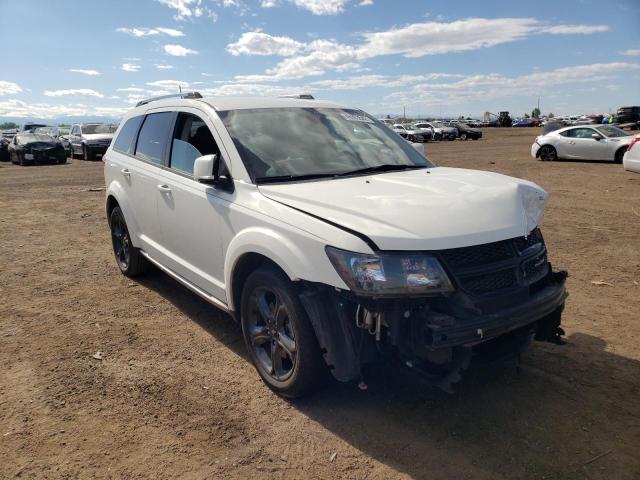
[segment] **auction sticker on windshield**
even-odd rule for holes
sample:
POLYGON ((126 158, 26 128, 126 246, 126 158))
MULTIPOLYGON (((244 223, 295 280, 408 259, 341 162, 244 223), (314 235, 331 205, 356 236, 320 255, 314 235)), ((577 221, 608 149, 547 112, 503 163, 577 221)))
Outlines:
POLYGON ((370 123, 375 123, 370 118, 363 114, 362 115, 358 114, 353 114, 345 112, 342 112, 341 115, 347 120, 352 121, 356 121, 370 123))

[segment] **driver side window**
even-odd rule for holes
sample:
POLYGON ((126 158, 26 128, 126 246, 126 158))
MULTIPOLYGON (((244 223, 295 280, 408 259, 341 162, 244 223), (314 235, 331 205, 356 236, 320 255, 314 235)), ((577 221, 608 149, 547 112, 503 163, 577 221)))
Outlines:
POLYGON ((185 113, 179 113, 172 141, 170 163, 169 167, 180 172, 192 175, 195 159, 204 155, 215 154, 219 155, 220 151, 211 132, 203 120, 193 114, 185 113))

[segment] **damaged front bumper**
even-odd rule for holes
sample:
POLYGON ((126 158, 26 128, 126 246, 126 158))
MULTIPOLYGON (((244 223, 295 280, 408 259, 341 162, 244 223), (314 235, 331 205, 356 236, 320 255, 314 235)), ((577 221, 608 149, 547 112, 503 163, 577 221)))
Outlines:
POLYGON ((339 291, 323 285, 308 284, 300 296, 315 331, 326 362, 335 378, 341 382, 361 378, 363 365, 386 353, 396 356, 405 364, 426 372, 439 372, 432 378, 435 384, 446 390, 458 379, 458 371, 465 368, 476 351, 496 351, 494 357, 499 356, 492 343, 500 344, 500 355, 504 354, 504 346, 518 354, 533 336, 538 340, 562 343, 560 323, 561 314, 568 294, 565 288, 566 272, 552 272, 550 265, 547 274, 527 291, 526 300, 516 294, 497 297, 478 306, 473 297, 461 292, 445 297, 402 300, 378 300, 356 297, 348 292, 339 291))

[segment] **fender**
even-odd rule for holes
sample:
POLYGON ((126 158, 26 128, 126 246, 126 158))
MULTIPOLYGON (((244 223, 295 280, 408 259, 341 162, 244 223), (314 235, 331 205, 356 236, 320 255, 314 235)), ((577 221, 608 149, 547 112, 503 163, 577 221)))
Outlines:
POLYGON ((112 180, 107 189, 105 200, 105 212, 107 208, 107 203, 109 196, 114 197, 123 212, 131 240, 134 247, 139 248, 142 246, 139 237, 140 228, 129 202, 126 192, 120 183, 116 180, 112 180))
POLYGON ((344 289, 349 289, 335 271, 326 256, 323 243, 316 238, 302 232, 287 232, 289 236, 264 226, 246 228, 239 232, 231 241, 227 248, 224 268, 227 300, 230 310, 235 310, 233 289, 238 287, 232 284, 232 277, 238 261, 244 254, 255 253, 265 256, 278 265, 292 281, 305 280, 321 283, 344 289), (295 240, 289 237, 295 235, 295 240), (324 258, 327 261, 317 261, 324 258))

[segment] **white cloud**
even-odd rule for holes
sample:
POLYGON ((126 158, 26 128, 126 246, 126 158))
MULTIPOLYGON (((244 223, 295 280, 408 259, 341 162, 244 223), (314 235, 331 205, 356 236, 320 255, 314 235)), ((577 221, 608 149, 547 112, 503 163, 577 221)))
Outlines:
POLYGON ((22 88, 17 84, 12 82, 4 81, 0 81, 0 96, 18 93, 22 92, 22 88))
POLYGON ((137 72, 139 71, 141 67, 139 65, 130 63, 123 63, 121 67, 122 70, 128 72, 137 72))
POLYGON ((128 87, 124 88, 118 88, 117 91, 124 92, 143 92, 144 90, 143 88, 135 87, 128 87))
POLYGON ((274 36, 258 31, 244 32, 237 42, 233 43, 227 45, 226 49, 234 56, 243 55, 268 55, 289 56, 295 54, 303 48, 304 44, 289 37, 281 36, 274 36))
POLYGON ((374 4, 373 0, 361 0, 359 4, 359 6, 369 6, 374 4))
POLYGON ((101 75, 99 74, 101 73, 96 70, 92 69, 69 69, 69 72, 78 73, 90 76, 94 76, 101 75))
POLYGON ((171 65, 165 64, 154 64, 155 68, 159 70, 169 70, 175 68, 171 65))
MULTIPOLYGON (((351 0, 261 0, 261 7, 266 8, 271 8, 279 6, 285 1, 286 1, 300 8, 308 11, 315 15, 335 15, 343 12, 345 5, 351 0)), ((371 0, 363 0, 367 2, 371 0)))
POLYGON ((81 89, 50 90, 44 91, 44 95, 47 96, 52 97, 67 96, 71 95, 76 96, 90 96, 98 98, 103 98, 104 96, 103 94, 92 89, 81 88, 81 89))
POLYGON ((628 49, 620 53, 623 55, 628 56, 640 56, 640 49, 628 49))
POLYGON ((28 117, 48 119, 63 116, 89 116, 120 117, 129 109, 122 107, 109 107, 105 106, 97 107, 81 104, 56 105, 44 103, 27 103, 23 101, 15 100, 0 102, 0 116, 11 117, 28 117))
POLYGON ((131 28, 127 27, 116 28, 116 32, 124 33, 136 37, 140 37, 162 35, 167 35, 171 37, 180 37, 185 36, 183 32, 179 30, 171 28, 157 27, 153 28, 141 27, 135 27, 131 28))
POLYGON ((177 11, 177 12, 174 18, 181 21, 186 20, 193 20, 205 16, 213 19, 214 23, 217 19, 217 14, 204 4, 202 0, 156 0, 159 2, 177 11))
POLYGON ((185 81, 177 80, 160 80, 146 83, 146 85, 153 87, 175 91, 177 92, 180 88, 184 89, 189 87, 189 83, 185 81))
POLYGON ((560 34, 588 34, 604 32, 609 30, 609 26, 603 25, 559 25, 555 26, 544 27, 540 31, 541 33, 560 34))
POLYGON ((385 55, 398 55, 415 58, 431 55, 477 50, 524 39, 536 34, 551 33, 558 34, 593 33, 607 30, 608 26, 588 25, 565 25, 549 26, 533 18, 472 18, 450 22, 430 22, 416 23, 379 32, 366 32, 359 35, 363 40, 360 44, 352 45, 342 44, 330 39, 322 39, 304 43, 288 37, 276 37, 259 31, 245 32, 237 42, 227 45, 227 50, 236 55, 265 55, 273 52, 288 57, 266 71, 266 74, 245 76, 240 79, 251 81, 261 81, 302 78, 307 76, 320 75, 332 70, 341 71, 358 68, 363 60, 385 55))
POLYGON ((184 56, 192 54, 197 54, 198 52, 194 50, 179 45, 171 44, 167 44, 169 45, 164 45, 164 49, 166 54, 173 56, 184 56))

